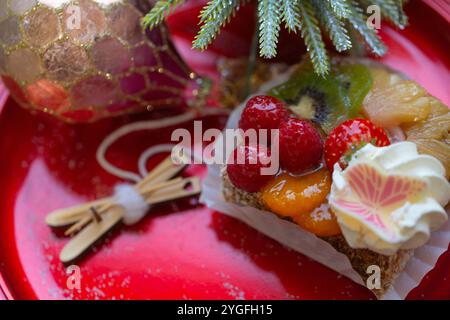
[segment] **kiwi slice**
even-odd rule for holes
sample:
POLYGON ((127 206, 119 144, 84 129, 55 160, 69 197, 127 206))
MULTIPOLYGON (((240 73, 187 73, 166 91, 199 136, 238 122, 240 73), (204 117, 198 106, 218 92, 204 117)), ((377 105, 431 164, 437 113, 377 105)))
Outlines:
POLYGON ((352 64, 334 63, 330 74, 326 77, 322 77, 316 74, 310 64, 301 64, 290 80, 272 89, 269 94, 274 96, 286 102, 294 113, 303 118, 309 119, 317 123, 327 133, 340 123, 347 119, 359 116, 362 102, 372 86, 372 78, 370 72, 366 66, 359 64, 352 64))
POLYGON ((341 64, 336 66, 334 73, 337 81, 341 90, 341 96, 343 100, 346 112, 346 116, 349 118, 353 118, 361 115, 360 110, 364 99, 372 87, 373 81, 370 70, 364 65, 360 64, 341 64))

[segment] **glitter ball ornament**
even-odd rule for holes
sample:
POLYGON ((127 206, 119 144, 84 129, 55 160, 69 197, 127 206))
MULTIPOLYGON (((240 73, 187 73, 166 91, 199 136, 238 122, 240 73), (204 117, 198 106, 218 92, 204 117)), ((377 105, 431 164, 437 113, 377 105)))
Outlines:
POLYGON ((141 17, 150 10, 153 1, 143 0, 0 0, 0 74, 14 99, 27 108, 47 112, 67 121, 86 122, 105 117, 160 107, 183 107, 187 97, 193 98, 199 91, 198 85, 200 80, 189 70, 176 53, 164 25, 151 31, 142 29, 140 22, 141 17))

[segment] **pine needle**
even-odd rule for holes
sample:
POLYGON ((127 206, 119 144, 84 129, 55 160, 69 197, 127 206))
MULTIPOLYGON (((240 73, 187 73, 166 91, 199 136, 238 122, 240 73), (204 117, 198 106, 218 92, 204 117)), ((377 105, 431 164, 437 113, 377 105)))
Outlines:
POLYGON ((200 17, 200 22, 202 23, 208 20, 209 19, 213 19, 220 18, 223 12, 226 8, 229 3, 228 1, 218 0, 212 0, 207 3, 207 4, 202 10, 199 17, 200 17))
POLYGON ((330 69, 330 64, 329 60, 322 37, 320 28, 317 20, 314 15, 314 10, 312 5, 309 0, 301 0, 299 3, 299 9, 301 20, 301 34, 304 40, 310 57, 316 73, 322 76, 327 75, 330 69))
POLYGON ((325 27, 332 41, 338 52, 349 50, 352 46, 351 41, 344 23, 340 18, 335 15, 333 10, 330 10, 329 4, 319 0, 312 0, 313 5, 316 11, 321 22, 325 27))
POLYGON ((200 15, 200 22, 203 23, 198 34, 196 36, 193 42, 193 49, 205 50, 208 46, 216 37, 220 31, 221 28, 228 22, 239 7, 240 0, 210 0, 200 15))
MULTIPOLYGON (((276 56, 280 29, 282 22, 289 31, 296 32, 300 30, 316 73, 324 76, 330 71, 330 62, 321 33, 321 26, 327 32, 338 52, 346 51, 359 44, 355 39, 354 35, 356 31, 378 57, 384 55, 387 49, 375 31, 367 26, 367 17, 364 10, 360 7, 359 2, 365 9, 369 5, 379 5, 383 17, 402 29, 407 25, 407 18, 403 10, 404 0, 257 0, 258 29, 259 45, 260 56, 267 58, 272 58, 276 56)), ((250 0, 209 0, 200 13, 200 30, 193 42, 193 48, 203 50, 216 38, 222 27, 226 25, 242 4, 246 3, 250 0)), ((147 15, 143 18, 142 22, 145 27, 154 28, 178 5, 185 2, 185 0, 159 0, 147 15)))
POLYGON ((186 0, 162 0, 158 1, 150 11, 150 12, 145 15, 142 20, 142 23, 144 27, 152 29, 156 26, 159 25, 170 12, 172 10, 178 5, 184 2, 186 0))
POLYGON ((272 58, 276 56, 277 51, 276 49, 277 45, 281 19, 280 8, 280 0, 260 0, 258 5, 259 27, 259 35, 260 51, 260 55, 265 58, 272 58))
POLYGON ((362 3, 367 7, 371 5, 376 5, 380 8, 382 16, 399 28, 402 29, 406 28, 407 21, 406 17, 402 9, 402 4, 401 0, 363 0, 362 3))
POLYGON ((378 56, 382 56, 386 53, 387 49, 379 37, 374 30, 369 28, 366 23, 367 19, 362 10, 356 2, 352 2, 353 6, 350 6, 350 14, 348 18, 349 21, 353 26, 361 35, 369 46, 374 54, 378 56))
POLYGON ((287 30, 295 32, 300 29, 300 20, 298 4, 298 0, 282 0, 281 6, 282 12, 282 21, 285 23, 287 30))
POLYGON ((395 0, 395 3, 398 8, 399 16, 400 16, 399 19, 401 24, 406 27, 409 24, 407 15, 405 13, 403 7, 406 0, 395 0))
MULTIPOLYGON (((347 18, 350 14, 350 7, 347 1, 348 0, 327 0, 327 1, 329 5, 332 9, 335 14, 340 18, 347 18)), ((323 0, 320 2, 324 2, 323 0)), ((326 4, 321 4, 324 5, 326 4)))

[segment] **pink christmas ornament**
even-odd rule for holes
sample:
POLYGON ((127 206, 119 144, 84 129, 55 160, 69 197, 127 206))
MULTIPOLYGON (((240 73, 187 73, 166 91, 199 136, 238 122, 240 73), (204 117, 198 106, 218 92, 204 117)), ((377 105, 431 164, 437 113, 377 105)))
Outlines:
POLYGON ((151 8, 151 1, 141 0, 1 0, 0 5, 0 74, 14 99, 26 108, 43 111, 65 120, 75 122, 87 122, 111 116, 163 107, 182 108, 186 106, 186 97, 195 97, 198 92, 199 79, 187 67, 175 51, 165 26, 149 31, 142 28, 140 22, 141 17, 151 8))

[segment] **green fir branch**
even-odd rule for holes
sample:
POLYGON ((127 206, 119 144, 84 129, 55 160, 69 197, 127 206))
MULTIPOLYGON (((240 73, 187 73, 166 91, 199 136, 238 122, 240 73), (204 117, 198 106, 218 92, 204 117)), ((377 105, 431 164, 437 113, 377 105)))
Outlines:
POLYGON ((300 29, 300 17, 299 13, 298 0, 282 0, 281 6, 282 14, 282 21, 285 23, 287 30, 295 32, 300 29))
POLYGON ((377 5, 380 9, 382 16, 399 28, 404 29, 407 23, 407 20, 402 8, 402 4, 401 0, 363 0, 362 2, 364 9, 372 5, 377 5))
POLYGON ((299 3, 299 9, 301 20, 301 34, 305 42, 308 52, 316 73, 322 76, 327 75, 330 69, 330 62, 325 47, 318 22, 314 14, 314 9, 309 0, 301 0, 299 3))
POLYGON ((151 10, 142 18, 142 22, 143 26, 151 29, 160 24, 164 19, 170 12, 172 10, 177 6, 186 0, 163 0, 157 2, 151 10))
POLYGON ((265 58, 272 58, 276 56, 277 48, 276 50, 277 45, 281 19, 280 6, 280 0, 260 0, 258 5, 259 29, 259 33, 260 55, 265 58))
POLYGON ((408 18, 404 11, 403 7, 406 0, 395 0, 395 3, 398 9, 399 15, 399 20, 402 26, 403 25, 404 27, 408 26, 409 23, 408 18))
POLYGON ((208 20, 211 19, 215 19, 220 18, 223 14, 224 11, 229 4, 229 2, 228 1, 218 0, 210 0, 207 4, 202 10, 199 17, 200 17, 200 22, 203 23, 208 20))
POLYGON ((351 41, 344 23, 339 17, 335 15, 333 10, 330 10, 329 4, 324 4, 323 1, 317 0, 312 0, 313 5, 316 11, 321 22, 324 26, 330 37, 338 52, 349 50, 352 46, 351 41))
MULTIPOLYGON (((296 32, 299 30, 304 41, 315 70, 319 74, 323 76, 329 72, 330 66, 329 59, 321 33, 321 27, 327 32, 338 52, 346 51, 365 42, 376 55, 381 56, 386 52, 386 48, 375 31, 367 26, 367 16, 360 4, 366 9, 368 5, 379 5, 382 16, 400 28, 404 28, 407 24, 407 18, 403 11, 403 6, 406 0, 257 0, 257 35, 259 39, 259 46, 260 56, 267 58, 275 57, 277 53, 277 45, 281 23, 290 31, 296 32), (357 40, 353 35, 358 33, 363 41, 357 40)), ((193 42, 193 48, 203 50, 216 38, 220 31, 234 15, 241 5, 245 4, 249 0, 209 0, 200 13, 200 30, 193 42)), ((186 0, 159 0, 143 19, 143 26, 151 28, 156 26, 177 6, 186 0)))
MULTIPOLYGON (((347 0, 327 0, 328 4, 336 15, 337 16, 341 18, 347 18, 350 14, 350 8, 349 4, 347 0)), ((320 2, 324 2, 323 0, 320 2)), ((324 3, 321 5, 325 5, 324 3)))
POLYGON ((382 56, 386 53, 387 49, 379 37, 374 30, 369 28, 367 25, 367 18, 364 14, 363 11, 355 1, 353 1, 350 7, 350 14, 348 18, 349 21, 353 26, 360 34, 364 39, 371 49, 374 54, 378 56, 382 56))
POLYGON ((199 32, 196 36, 193 42, 193 49, 205 50, 208 46, 216 37, 219 33, 221 28, 229 21, 239 7, 240 0, 210 0, 200 15, 200 21, 202 24, 199 32))

